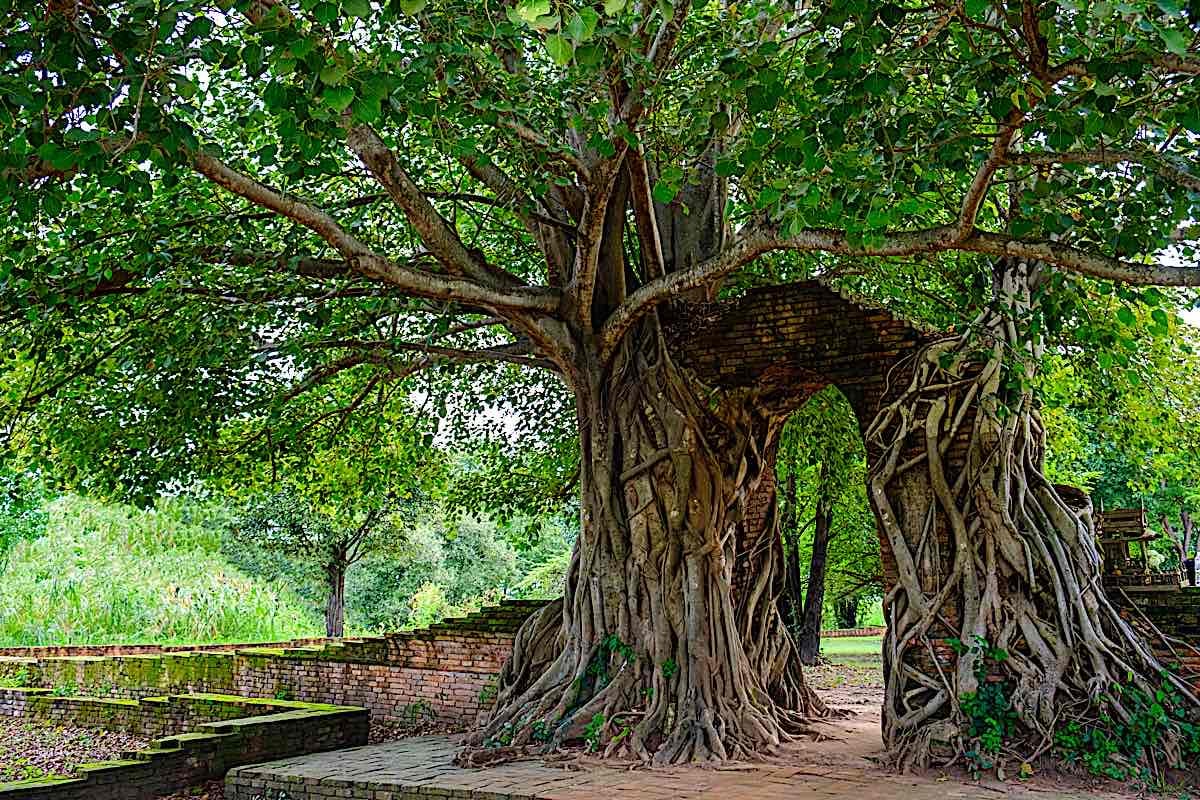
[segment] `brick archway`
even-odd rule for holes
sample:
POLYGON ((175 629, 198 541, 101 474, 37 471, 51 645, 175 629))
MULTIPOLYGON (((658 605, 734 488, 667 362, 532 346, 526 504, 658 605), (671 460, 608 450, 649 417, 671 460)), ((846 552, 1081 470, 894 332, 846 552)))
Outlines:
MULTIPOLYGON (((690 308, 685 321, 670 327, 685 362, 704 382, 727 390, 760 385, 766 375, 785 388, 788 410, 800 408, 813 394, 830 385, 836 386, 848 400, 864 433, 885 400, 908 380, 910 358, 936 335, 932 330, 896 316, 882 308, 849 299, 815 280, 750 292, 733 300, 690 308)), ((775 472, 769 468, 748 499, 739 537, 742 542, 755 541, 774 512, 776 500, 775 472)), ((897 565, 886 539, 880 541, 886 592, 897 582, 897 565)), ((741 560, 734 568, 734 592, 748 580, 749 565, 741 560)), ((868 459, 875 455, 867 442, 868 459)))

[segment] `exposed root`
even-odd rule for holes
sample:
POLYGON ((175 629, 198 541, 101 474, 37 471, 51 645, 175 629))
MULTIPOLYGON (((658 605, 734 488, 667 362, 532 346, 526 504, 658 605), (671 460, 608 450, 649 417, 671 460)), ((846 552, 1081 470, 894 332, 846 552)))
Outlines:
MULTIPOLYGON (((1042 474, 1044 433, 1029 388, 1013 388, 1014 372, 1036 361, 1036 351, 1020 339, 1014 320, 1029 301, 1027 278, 1020 264, 1001 287, 1011 313, 991 312, 979 320, 991 343, 981 364, 979 339, 968 334, 930 344, 915 361, 908 386, 881 411, 865 435, 874 455, 868 487, 884 544, 896 556, 897 582, 885 599, 888 633, 885 643, 886 694, 884 714, 884 743, 900 767, 922 767, 961 756, 965 747, 960 697, 977 690, 976 667, 981 654, 973 650, 948 659, 947 640, 984 641, 1008 653, 997 677, 1012 683, 1011 701, 1025 733, 1014 745, 1029 753, 1044 751, 1065 706, 1078 709, 1077 717, 1097 719, 1101 711, 1124 720, 1132 714, 1112 686, 1131 683, 1153 698, 1164 673, 1149 644, 1122 618, 1103 591, 1090 504, 1084 497, 1066 499, 1042 474)), ((1176 675, 1166 677, 1194 707, 1200 700, 1176 675)))
POLYGON ((564 602, 547 607, 525 623, 501 679, 497 706, 488 722, 468 743, 473 747, 535 747, 546 753, 579 742, 602 756, 663 764, 754 758, 807 731, 809 720, 824 713, 821 703, 805 684, 775 604, 782 564, 776 549, 766 548, 759 585, 735 607, 731 585, 737 536, 745 499, 764 472, 764 453, 778 424, 751 396, 723 398, 719 403, 673 364, 655 324, 648 320, 641 335, 622 346, 605 383, 579 392, 583 495, 582 532, 569 571, 564 602))

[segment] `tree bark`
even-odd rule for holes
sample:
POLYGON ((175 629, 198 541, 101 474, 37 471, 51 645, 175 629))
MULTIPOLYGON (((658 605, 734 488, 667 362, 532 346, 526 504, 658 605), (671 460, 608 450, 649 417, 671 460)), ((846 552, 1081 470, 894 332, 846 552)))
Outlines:
POLYGON ((840 629, 852 629, 858 627, 858 609, 859 601, 857 597, 853 596, 839 598, 835 605, 835 613, 837 624, 840 629))
POLYGON ((326 636, 333 638, 339 638, 343 636, 344 630, 345 597, 345 585, 346 565, 339 562, 331 562, 326 569, 328 584, 328 592, 326 608, 326 636))
POLYGON ((796 473, 792 471, 789 475, 785 487, 781 528, 781 543, 783 548, 785 565, 784 582, 784 591, 780 599, 780 611, 791 630, 799 630, 802 616, 804 591, 800 560, 800 541, 801 531, 798 526, 796 473))
MULTIPOLYGON (((740 590, 736 604, 732 584, 737 538, 747 496, 764 475, 767 454, 781 422, 761 395, 720 398, 674 364, 657 322, 651 318, 626 337, 607 370, 584 364, 579 373, 592 376, 587 386, 575 386, 581 447, 582 528, 568 573, 563 603, 549 605, 526 623, 501 674, 497 706, 486 726, 472 737, 471 744, 548 750, 581 739, 591 749, 663 764, 759 756, 805 730, 807 721, 825 711, 804 683, 776 602, 783 585, 776 507, 762 539, 754 545, 752 585, 740 590)), ((467 749, 460 760, 492 760, 486 752, 467 749)))
POLYGON ((819 656, 829 546, 833 511, 827 483, 829 476, 827 466, 822 462, 819 477, 818 495, 815 512, 813 545, 809 573, 797 646, 801 662, 806 665, 815 665, 819 656))
POLYGON ((886 689, 883 723, 885 746, 902 768, 952 760, 972 746, 960 700, 978 689, 977 669, 983 657, 977 641, 1006 651, 1007 659, 987 667, 1009 690, 1021 731, 1007 745, 1028 756, 1053 739, 1055 728, 1067 709, 1074 720, 1103 727, 1102 718, 1128 719, 1131 710, 1113 685, 1131 684, 1153 697, 1164 679, 1171 682, 1192 708, 1200 701, 1177 677, 1165 674, 1147 642, 1120 616, 1103 591, 1090 500, 1063 495, 1042 475, 1043 431, 1027 382, 1017 380, 1037 362, 1039 345, 1021 334, 1020 321, 1028 318, 1034 275, 1024 263, 1007 263, 1000 272, 996 306, 983 314, 974 330, 984 330, 987 357, 979 363, 980 338, 970 333, 932 343, 914 361, 906 388, 882 409, 865 434, 872 456, 868 490, 885 545, 895 557, 896 581, 884 599, 888 631, 884 646, 886 689), (945 644, 951 638, 971 648, 955 659, 945 644))

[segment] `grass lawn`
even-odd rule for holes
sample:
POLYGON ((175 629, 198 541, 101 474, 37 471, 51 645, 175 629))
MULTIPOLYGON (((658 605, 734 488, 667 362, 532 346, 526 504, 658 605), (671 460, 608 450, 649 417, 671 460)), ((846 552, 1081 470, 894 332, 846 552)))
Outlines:
POLYGON ((820 648, 822 654, 834 662, 849 660, 881 659, 882 643, 882 636, 872 636, 868 637, 850 637, 822 638, 820 648))

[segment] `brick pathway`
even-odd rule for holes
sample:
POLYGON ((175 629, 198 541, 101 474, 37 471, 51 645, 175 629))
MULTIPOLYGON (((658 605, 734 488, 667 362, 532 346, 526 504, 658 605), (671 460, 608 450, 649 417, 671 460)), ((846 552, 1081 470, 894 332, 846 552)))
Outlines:
POLYGON ((595 798, 663 800, 710 798, 725 800, 784 800, 837 797, 849 800, 950 800, 984 798, 995 800, 997 794, 1046 800, 1105 797, 1098 792, 1012 785, 990 787, 933 778, 890 774, 853 752, 842 758, 824 743, 800 746, 779 764, 745 765, 725 770, 690 767, 661 770, 627 770, 596 766, 576 770, 535 761, 511 763, 480 770, 461 769, 450 764, 457 745, 450 737, 419 737, 388 743, 303 757, 232 770, 226 781, 227 800, 325 800, 329 798, 354 798, 360 800, 427 800, 431 798, 464 798, 495 800, 590 800, 595 798))

